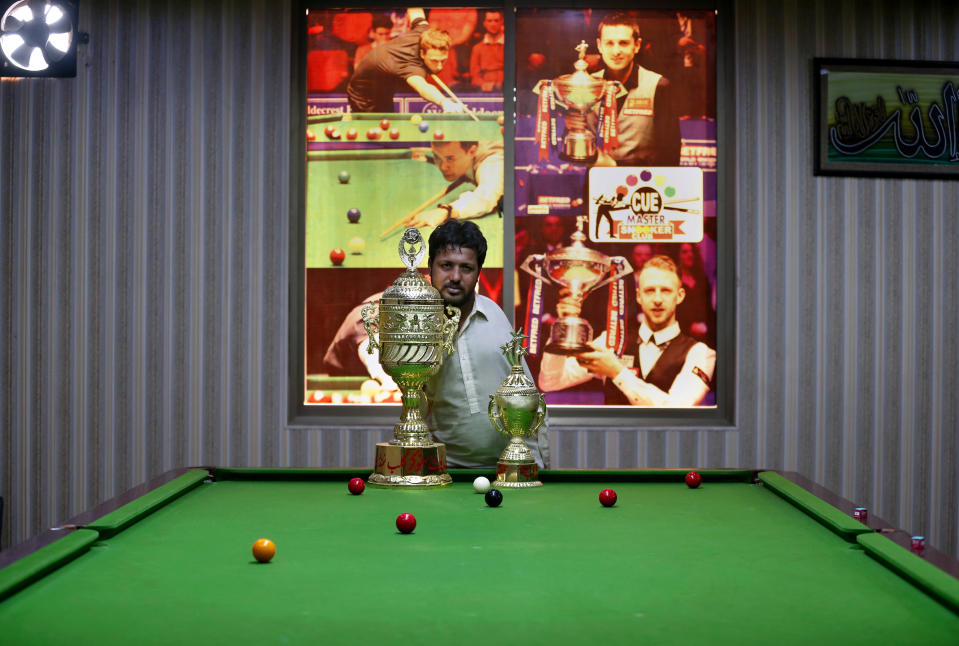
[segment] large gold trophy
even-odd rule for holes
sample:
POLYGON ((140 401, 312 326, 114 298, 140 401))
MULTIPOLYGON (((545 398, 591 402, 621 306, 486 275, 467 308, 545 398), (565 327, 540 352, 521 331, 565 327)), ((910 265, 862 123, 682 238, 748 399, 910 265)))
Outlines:
POLYGON ((383 294, 378 303, 365 306, 361 312, 369 340, 369 352, 379 348, 379 360, 385 372, 391 376, 401 390, 403 407, 400 421, 395 425, 393 440, 376 444, 375 470, 369 479, 370 484, 395 486, 438 486, 453 482, 446 470, 446 445, 433 441, 420 410, 420 400, 424 383, 439 370, 446 352, 452 352, 460 317, 460 309, 445 305, 438 291, 430 285, 416 269, 425 254, 425 244, 417 228, 407 228, 399 242, 399 253, 406 269, 383 294))
POLYGON ((524 438, 535 434, 545 420, 546 406, 544 398, 524 371, 522 358, 526 352, 523 342, 527 337, 518 331, 513 333, 511 341, 501 347, 511 366, 511 371, 494 394, 490 395, 488 415, 493 426, 510 440, 497 462, 497 475, 494 487, 516 488, 542 486, 538 478, 538 467, 524 438))
MULTIPOLYGON (((584 40, 574 48, 578 53, 578 58, 574 64, 574 73, 563 75, 549 82, 541 81, 533 90, 537 93, 543 91, 544 84, 552 92, 557 102, 566 109, 565 119, 567 131, 563 141, 563 157, 576 163, 588 163, 594 161, 597 156, 596 137, 587 125, 586 114, 602 99, 612 82, 590 75, 587 71, 589 65, 585 58, 588 45, 584 40)), ((616 97, 626 93, 620 86, 614 90, 616 97)))
POLYGON ((580 316, 584 299, 595 289, 627 275, 633 268, 623 256, 612 257, 585 246, 586 235, 582 230, 588 216, 577 216, 577 230, 571 235, 572 245, 555 249, 545 254, 531 254, 524 261, 520 268, 537 278, 560 286, 567 294, 567 300, 574 311, 553 323, 545 351, 556 354, 576 354, 593 350, 588 344, 593 339, 593 331, 589 322, 580 316))

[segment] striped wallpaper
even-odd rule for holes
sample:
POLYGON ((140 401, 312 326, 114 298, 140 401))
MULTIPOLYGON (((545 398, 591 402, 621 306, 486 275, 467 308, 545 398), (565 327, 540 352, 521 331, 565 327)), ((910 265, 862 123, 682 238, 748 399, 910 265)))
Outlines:
MULTIPOLYGON (((389 428, 289 428, 287 421, 287 387, 290 177, 289 134, 301 127, 290 120, 291 2, 173 2, 81 2, 81 30, 89 32, 76 79, 0 82, 0 492, 7 504, 0 544, 6 547, 169 468, 200 464, 284 466, 361 466, 370 463, 374 443, 389 435, 389 428)), ((733 119, 736 133, 733 176, 736 241, 735 425, 730 429, 554 428, 551 433, 553 467, 739 466, 793 469, 959 556, 959 472, 957 468, 959 280, 953 259, 959 240, 959 182, 813 177, 811 59, 816 56, 958 60, 959 13, 954 2, 775 2, 735 1, 733 119)))

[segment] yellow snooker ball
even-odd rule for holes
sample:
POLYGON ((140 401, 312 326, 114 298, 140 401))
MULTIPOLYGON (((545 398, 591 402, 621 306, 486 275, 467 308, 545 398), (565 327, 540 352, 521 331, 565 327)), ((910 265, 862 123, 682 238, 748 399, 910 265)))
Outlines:
POLYGON ((418 114, 414 114, 410 119, 410 121, 414 124, 418 124, 422 121, 423 117, 422 116, 418 114))
POLYGON ((361 395, 368 395, 372 397, 379 393, 381 387, 378 381, 371 379, 369 379, 364 381, 361 385, 360 390, 361 395))
POLYGON ((349 248, 353 253, 357 254, 362 253, 365 248, 365 241, 360 237, 355 237, 350 240, 348 244, 349 248))
POLYGON ((258 539, 253 545, 252 550, 254 558, 261 563, 266 563, 270 561, 275 554, 276 550, 274 543, 268 539, 258 539))

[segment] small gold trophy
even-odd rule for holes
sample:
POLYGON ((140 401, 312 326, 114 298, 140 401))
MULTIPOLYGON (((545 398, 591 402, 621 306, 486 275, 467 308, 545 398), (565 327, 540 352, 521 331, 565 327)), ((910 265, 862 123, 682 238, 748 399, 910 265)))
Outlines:
POLYGON ((393 378, 401 390, 403 408, 400 421, 394 426, 394 439, 376 445, 375 470, 369 479, 370 484, 395 486, 434 486, 450 484, 452 480, 446 469, 446 450, 444 444, 434 442, 422 417, 419 404, 424 383, 440 369, 445 353, 452 352, 460 317, 460 309, 445 305, 438 291, 430 285, 416 269, 425 254, 425 244, 417 228, 407 228, 399 243, 399 253, 406 269, 384 293, 378 303, 365 306, 361 312, 369 340, 369 353, 376 347, 380 350, 379 360, 385 372, 393 378))
POLYGON ((496 487, 518 488, 543 486, 538 479, 538 467, 523 437, 535 434, 545 420, 546 406, 544 398, 524 371, 522 360, 527 351, 522 342, 528 337, 518 331, 512 334, 512 339, 501 347, 511 366, 511 371, 494 394, 490 395, 488 415, 493 426, 510 440, 497 462, 496 487))

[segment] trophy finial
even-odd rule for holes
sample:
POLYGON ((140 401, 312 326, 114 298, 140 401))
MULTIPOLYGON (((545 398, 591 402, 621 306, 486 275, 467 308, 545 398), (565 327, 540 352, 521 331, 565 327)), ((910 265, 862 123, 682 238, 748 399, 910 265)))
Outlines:
POLYGON ((588 45, 584 39, 581 43, 574 48, 578 53, 578 60, 574 64, 574 68, 577 72, 581 72, 585 73, 588 68, 588 64, 585 58, 586 52, 588 48, 588 45))
POLYGON ((530 338, 528 335, 523 334, 521 330, 517 329, 516 331, 511 333, 511 339, 505 344, 500 346, 506 356, 507 360, 511 367, 520 365, 523 357, 529 352, 524 345, 524 341, 530 338))
POLYGON ((421 234, 416 228, 410 227, 405 230, 399 242, 398 248, 400 257, 404 265, 408 271, 415 271, 415 269, 421 262, 425 253, 425 245, 421 234))
POLYGON ((576 230, 569 236, 572 241, 572 246, 582 246, 587 237, 583 230, 584 226, 588 223, 588 216, 584 215, 576 216, 576 230))

